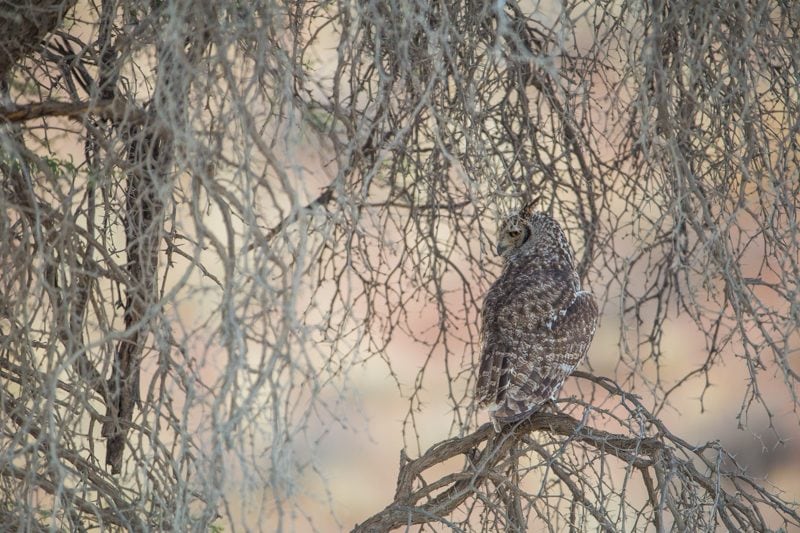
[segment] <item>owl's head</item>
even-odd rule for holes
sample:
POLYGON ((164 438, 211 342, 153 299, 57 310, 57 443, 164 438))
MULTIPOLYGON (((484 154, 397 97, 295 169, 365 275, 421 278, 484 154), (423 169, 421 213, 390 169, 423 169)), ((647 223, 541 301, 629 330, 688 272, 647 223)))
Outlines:
POLYGON ((506 215, 499 228, 496 247, 498 255, 507 261, 521 255, 535 255, 545 258, 551 258, 556 261, 565 261, 571 266, 573 262, 573 257, 571 249, 562 229, 552 217, 545 213, 533 210, 535 201, 530 203, 520 210, 506 215))

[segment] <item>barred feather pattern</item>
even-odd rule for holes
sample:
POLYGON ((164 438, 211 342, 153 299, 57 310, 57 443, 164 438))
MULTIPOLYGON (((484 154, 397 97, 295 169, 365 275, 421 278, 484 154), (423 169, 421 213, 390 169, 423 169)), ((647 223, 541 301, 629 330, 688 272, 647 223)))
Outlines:
POLYGON ((575 269, 572 251, 560 226, 547 214, 524 209, 507 217, 500 229, 497 246, 506 263, 502 273, 486 294, 482 311, 481 356, 476 393, 479 404, 487 409, 497 432, 502 424, 519 421, 529 416, 546 400, 556 398, 564 381, 584 358, 596 330, 598 309, 593 296, 582 289, 575 269))

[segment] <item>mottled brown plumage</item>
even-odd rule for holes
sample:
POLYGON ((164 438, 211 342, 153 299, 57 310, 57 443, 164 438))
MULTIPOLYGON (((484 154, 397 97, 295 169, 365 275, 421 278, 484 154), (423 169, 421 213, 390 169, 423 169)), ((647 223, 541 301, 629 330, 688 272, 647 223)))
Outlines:
POLYGON ((531 414, 547 399, 555 399, 565 379, 584 358, 596 329, 598 310, 592 294, 581 290, 579 278, 574 268, 573 253, 560 226, 547 214, 533 211, 530 205, 518 213, 513 213, 504 220, 499 230, 497 251, 505 260, 504 270, 486 294, 482 315, 482 351, 477 387, 477 397, 481 406, 487 407, 496 430, 500 430, 500 424, 522 420, 531 414))

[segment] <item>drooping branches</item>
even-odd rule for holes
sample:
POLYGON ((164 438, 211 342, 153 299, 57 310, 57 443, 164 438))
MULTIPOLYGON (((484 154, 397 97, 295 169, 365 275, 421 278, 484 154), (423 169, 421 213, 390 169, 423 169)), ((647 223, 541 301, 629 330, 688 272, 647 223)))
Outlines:
POLYGON ((375 416, 404 453, 394 502, 358 527, 365 529, 439 522, 460 530, 524 529, 525 524, 558 524, 578 530, 612 530, 785 527, 797 523, 796 509, 755 480, 715 442, 695 449, 664 422, 674 407, 688 414, 703 408, 714 383, 746 380, 723 403, 741 402, 740 412, 718 414, 756 432, 797 415, 798 249, 798 69, 800 25, 796 3, 761 0, 717 4, 698 0, 518 2, 320 1, 68 1, 16 3, 0 15, 0 184, 0 529, 76 529, 87 523, 123 529, 304 528, 337 514, 338 494, 326 438, 350 438, 366 423, 353 407, 359 372, 379 376, 388 401, 375 416), (581 274, 606 311, 591 364, 615 382, 581 375, 575 398, 498 437, 482 427, 472 403, 478 316, 484 289, 497 271, 491 240, 497 216, 534 196, 563 224, 580 258, 581 274), (669 336, 676 319, 694 345, 677 349, 669 336), (451 438, 431 447, 426 417, 451 438), (311 487, 325 494, 320 508, 304 499, 311 487), (265 510, 254 518, 239 508, 265 510))

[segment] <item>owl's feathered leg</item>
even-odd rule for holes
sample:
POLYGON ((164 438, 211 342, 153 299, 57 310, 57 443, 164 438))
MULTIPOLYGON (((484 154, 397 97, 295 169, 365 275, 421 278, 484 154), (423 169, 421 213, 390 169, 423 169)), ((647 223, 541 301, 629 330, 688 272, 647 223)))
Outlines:
POLYGON ((516 423, 526 419, 539 410, 541 406, 537 405, 522 412, 511 409, 507 406, 503 406, 493 411, 489 412, 490 419, 496 432, 501 432, 502 425, 504 425, 516 423))
POLYGON ((553 399, 547 399, 541 403, 523 412, 517 412, 510 409, 506 406, 502 406, 489 412, 490 420, 496 433, 500 433, 503 425, 507 425, 521 422, 536 413, 548 409, 555 412, 559 411, 553 399))

